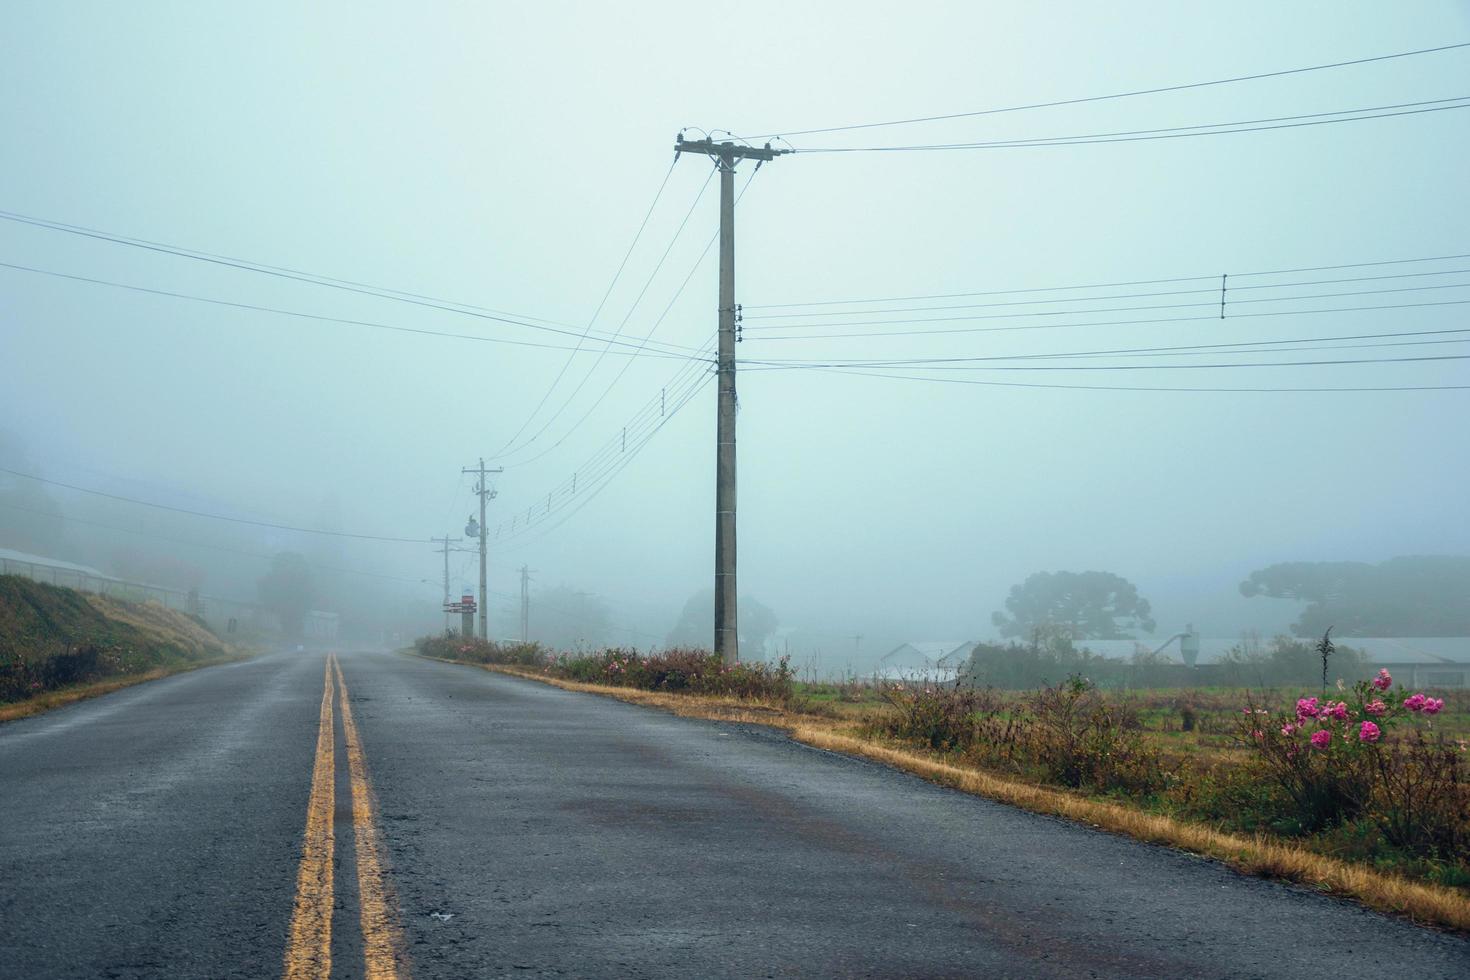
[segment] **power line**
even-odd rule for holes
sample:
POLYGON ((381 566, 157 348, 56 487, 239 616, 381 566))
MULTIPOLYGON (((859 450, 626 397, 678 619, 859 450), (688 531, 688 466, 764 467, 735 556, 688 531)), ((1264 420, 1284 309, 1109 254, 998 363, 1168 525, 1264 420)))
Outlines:
POLYGON ((1064 371, 1179 370, 1242 368, 1322 366, 1470 360, 1470 355, 1427 355, 1396 358, 1372 358, 1267 362, 1225 362, 1202 364, 1150 364, 1066 365, 1022 365, 1010 364, 973 367, 974 370, 998 371, 1064 371))
MULTIPOLYGON (((0 262, 0 267, 97 285, 251 311, 358 327, 487 343, 555 350, 577 350, 573 347, 481 335, 457 333, 381 322, 339 317, 176 292, 11 263, 0 262)), ((657 350, 646 352, 648 356, 683 357, 677 350, 657 350)), ((573 332, 547 327, 535 327, 555 333, 569 334, 573 332)), ((616 343, 619 348, 631 348, 636 346, 630 343, 616 343)), ((660 347, 678 347, 662 343, 660 347)), ((620 350, 615 353, 626 355, 627 351, 620 350)))
POLYGON ((108 232, 89 227, 6 211, 0 211, 0 218, 57 231, 69 232, 121 244, 147 248, 185 257, 236 263, 252 271, 285 273, 303 277, 316 284, 355 287, 397 296, 441 302, 468 309, 538 321, 543 323, 572 328, 572 324, 465 303, 441 299, 430 295, 322 275, 292 268, 267 264, 206 251, 108 232))
MULTIPOLYGON (((936 306, 896 307, 789 313, 749 314, 745 320, 779 319, 786 320, 912 312, 941 311, 1096 302, 1123 299, 1194 295, 1220 295, 1219 276, 1212 276, 1217 285, 1201 288, 1075 297, 1016 300, 936 306)), ((1363 276, 1248 285, 1230 285, 1230 293, 1255 290, 1297 288, 1305 286, 1384 281, 1470 273, 1470 268, 1405 273, 1377 276, 1363 276)), ((759 324, 747 326, 748 330, 799 328, 806 324, 759 324)), ((1299 297, 1274 297, 1280 301, 1299 297)))
MULTIPOLYGON (((1308 346, 1266 347, 1254 346, 1228 350, 1188 350, 1139 353, 1136 357, 1155 358, 1297 352, 1317 352, 1331 350, 1355 350, 1425 346, 1438 346, 1470 343, 1470 338, 1453 339, 1343 344, 1327 344, 1308 346)), ((945 363, 943 359, 915 363, 872 361, 838 362, 830 364, 811 364, 793 363, 787 365, 751 368, 757 370, 803 369, 816 366, 835 367, 898 366, 913 370, 956 371, 981 370, 985 368, 961 363, 945 363)), ((1099 353, 1006 355, 978 360, 1081 360, 1114 356, 1099 353)))
POLYGON ((499 456, 511 446, 536 416, 554 391, 569 367, 576 352, 581 351, 583 342, 605 306, 651 218, 673 173, 677 160, 671 162, 622 259, 578 341, 573 353, 569 355, 533 410, 507 442, 492 455, 499 456))
MULTIPOLYGON (((909 323, 943 322, 1028 317, 1043 317, 1206 307, 1214 309, 1220 305, 1217 300, 1205 302, 1170 303, 1123 307, 1109 307, 988 315, 920 318, 893 320, 861 320, 811 325, 803 324, 780 324, 764 325, 762 329, 840 326, 887 325, 909 323)), ((1282 303, 1307 300, 1449 289, 1470 288, 1470 283, 1452 283, 1298 295, 1231 300, 1235 306, 1266 303, 1282 303)), ((856 311, 856 312, 879 314, 890 312, 907 312, 903 310, 856 311)), ((918 310, 942 310, 949 309, 931 307, 918 310)), ((953 307, 962 310, 972 307, 953 307)), ((989 304, 976 304, 982 308, 989 304)))
MULTIPOLYGON (((619 337, 664 265, 669 255, 685 229, 715 172, 713 167, 696 195, 684 217, 631 306, 614 333, 614 337, 619 337)), ((570 394, 559 407, 534 434, 512 452, 517 452, 530 446, 556 421, 578 396, 603 360, 600 354, 570 394)), ((653 325, 645 339, 645 344, 652 333, 662 321, 662 317, 653 325)))
POLYGON ((138 239, 0 210, 0 219, 145 250, 300 282, 481 319, 576 336, 579 328, 540 318, 514 314, 466 303, 438 299, 400 290, 365 285, 304 272, 138 239))
MULTIPOLYGON (((828 367, 914 367, 926 365, 1009 360, 1078 358, 1125 355, 1157 355, 1261 352, 1269 350, 1289 350, 1294 348, 1276 346, 1294 344, 1322 344, 1334 342, 1470 333, 1470 328, 1442 329, 1343 335, 1320 337, 1257 340, 1222 343, 1123 348, 1066 352, 976 356, 828 361, 792 360, 751 360, 746 363, 765 369, 828 367)), ((1453 343, 1470 342, 1463 340, 1426 341, 1421 343, 1453 343)), ((1304 347, 1299 350, 1325 349, 1318 347, 1304 347)))
POLYGON ((49 479, 0 466, 0 472, 41 483, 118 501, 198 517, 233 523, 287 531, 353 539, 401 543, 421 544, 424 539, 331 531, 228 516, 182 508, 120 495, 49 479))
MULTIPOLYGON (((68 523, 85 525, 193 547, 266 560, 274 560, 275 555, 249 551, 148 532, 136 529, 0 502, 0 507, 49 518, 68 523)), ((414 580, 355 569, 334 567, 306 561, 306 565, 319 570, 366 577, 407 584, 421 584, 422 580, 414 580)))
MULTIPOLYGON (((1157 279, 976 291, 953 293, 908 295, 768 304, 746 304, 745 309, 766 309, 942 299, 1064 291, 1084 289, 1098 289, 1211 281, 1219 282, 1220 273, 1202 275, 1157 279)), ((1457 254, 1284 269, 1262 270, 1229 274, 1233 279, 1262 276, 1295 274, 1349 269, 1470 259, 1470 253, 1457 254)))
POLYGON ((592 491, 584 496, 553 524, 531 538, 524 537, 528 532, 544 521, 529 525, 525 530, 513 534, 504 539, 504 543, 514 542, 522 545, 550 534, 591 502, 647 445, 667 421, 692 400, 695 395, 714 378, 712 374, 700 378, 683 396, 633 448, 618 459, 592 491))
MULTIPOLYGON (((820 339, 855 339, 1017 331, 1106 326, 1127 326, 1210 321, 1218 322, 1222 319, 1215 315, 1201 315, 1113 321, 1088 321, 1076 323, 1032 323, 1004 326, 939 328, 927 330, 908 330, 873 332, 846 332, 817 334, 762 336, 762 341, 790 341, 820 339)), ((1274 316, 1310 315, 1331 313, 1428 308, 1467 304, 1470 300, 1446 300, 1421 303, 1342 307, 1305 310, 1258 311, 1232 314, 1228 319, 1235 320, 1274 316)), ((914 320, 888 321, 893 324, 1009 319, 1036 314, 1011 314, 998 316, 957 317, 914 320)), ((822 326, 837 327, 863 324, 830 324, 822 326)), ((885 325, 876 320, 866 325, 885 325)), ((1104 311, 1074 311, 1079 314, 1104 311)))
POLYGON ((833 374, 911 381, 997 387, 1064 390, 1203 393, 1354 393, 1377 392, 1470 390, 1470 385, 1353 386, 1341 387, 1182 387, 1039 383, 908 375, 870 371, 832 370, 833 374))
POLYGON ((1252 81, 1347 67, 1436 53, 1470 47, 1470 42, 1458 43, 1343 61, 1195 82, 1178 84, 1099 95, 1023 104, 962 112, 847 125, 750 135, 744 138, 753 140, 781 137, 801 136, 931 122, 1099 102, 1252 81))
POLYGON ((1352 109, 1275 118, 1281 122, 1268 119, 1236 121, 1104 134, 1084 134, 1068 136, 962 143, 856 147, 813 147, 792 151, 801 153, 920 152, 986 149, 1012 149, 1160 140, 1289 129, 1422 114, 1470 107, 1470 95, 1421 102, 1352 109))
MULTIPOLYGON (((626 373, 633 361, 629 360, 607 385, 598 397, 557 441, 536 455, 511 465, 521 466, 530 464, 553 452, 584 424, 626 373)), ((646 342, 663 323, 706 258, 718 238, 718 229, 712 235, 676 291, 642 340, 646 342)), ((710 343, 715 339, 713 334, 694 354, 689 355, 691 360, 706 358, 715 352, 710 343)), ((737 204, 741 201, 750 187, 756 172, 752 171, 736 199, 737 204)))
POLYGON ((529 508, 524 523, 517 510, 509 524, 503 520, 494 533, 497 541, 510 540, 523 535, 530 527, 543 522, 559 507, 565 507, 575 498, 587 499, 589 490, 599 489, 604 476, 609 479, 642 448, 641 439, 651 438, 686 403, 710 376, 700 365, 690 363, 679 370, 655 399, 651 400, 624 424, 619 434, 608 441, 566 479, 547 493, 544 508, 538 503, 529 508), (631 432, 635 449, 628 451, 628 436, 631 432))
MULTIPOLYGON (((555 500, 576 497, 580 488, 583 494, 622 457, 627 454, 627 434, 632 432, 636 447, 638 438, 651 427, 655 432, 673 412, 669 410, 667 394, 671 388, 674 394, 675 411, 682 406, 685 393, 700 380, 701 365, 691 363, 684 366, 667 382, 657 398, 651 399, 622 426, 620 433, 607 441, 568 477, 546 494, 547 505, 541 516, 551 512, 555 500)), ((519 511, 514 511, 510 526, 512 533, 520 526, 519 511)), ((506 521, 496 527, 495 537, 499 541, 506 530, 506 521)))

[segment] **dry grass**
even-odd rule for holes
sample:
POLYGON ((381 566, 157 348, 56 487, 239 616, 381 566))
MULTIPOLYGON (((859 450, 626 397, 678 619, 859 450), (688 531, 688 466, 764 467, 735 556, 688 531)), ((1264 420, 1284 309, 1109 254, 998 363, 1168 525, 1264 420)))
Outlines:
POLYGON ((1387 874, 1263 837, 1242 836, 1062 790, 1009 779, 975 768, 957 766, 906 748, 898 748, 858 735, 853 724, 789 710, 779 705, 684 694, 672 694, 566 681, 528 669, 486 664, 483 669, 546 683, 565 690, 611 697, 629 703, 666 710, 680 716, 732 722, 760 724, 783 729, 796 740, 820 749, 864 758, 914 774, 935 783, 1041 814, 1058 816, 1146 842, 1165 845, 1221 861, 1240 872, 1292 882, 1357 901, 1373 909, 1406 917, 1418 924, 1470 932, 1470 902, 1454 890, 1387 874))
POLYGON ((1470 902, 1451 889, 1414 882, 1263 838, 1225 834, 1206 827, 1050 788, 1008 780, 980 770, 959 767, 915 753, 816 726, 798 726, 792 737, 816 747, 862 757, 899 768, 936 783, 1040 813, 1055 815, 1148 842, 1163 844, 1216 859, 1248 874, 1300 883, 1358 901, 1377 910, 1403 915, 1419 923, 1470 932, 1470 902))
POLYGON ((105 618, 132 627, 154 644, 177 646, 195 653, 222 650, 226 645, 209 630, 187 616, 154 602, 124 602, 84 592, 84 599, 105 618))

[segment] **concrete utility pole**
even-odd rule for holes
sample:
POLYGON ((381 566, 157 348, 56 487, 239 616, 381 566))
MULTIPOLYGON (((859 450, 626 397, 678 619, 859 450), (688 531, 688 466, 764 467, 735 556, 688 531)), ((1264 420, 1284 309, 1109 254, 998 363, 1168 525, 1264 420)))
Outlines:
POLYGON ((487 474, 498 474, 503 472, 503 468, 487 469, 481 457, 476 468, 462 468, 462 473, 476 473, 478 477, 474 491, 479 498, 479 520, 478 524, 479 560, 479 636, 488 642, 487 601, 487 564, 486 545, 487 541, 486 510, 487 501, 498 494, 487 485, 486 478, 487 474))
MULTIPOLYGON (((447 535, 443 537, 431 537, 431 542, 438 543, 443 554, 444 561, 443 578, 443 603, 446 607, 450 602, 449 579, 449 554, 451 550, 451 541, 460 539, 452 539, 447 535)), ((449 629, 449 613, 445 612, 445 629, 449 629)))
POLYGON ((528 642, 529 614, 530 600, 528 587, 532 570, 525 566, 520 569, 521 578, 520 601, 520 630, 521 642, 524 644, 528 642))
POLYGON ((737 315, 734 285, 734 176, 736 160, 755 159, 758 166, 787 151, 772 149, 769 144, 759 148, 727 141, 718 143, 711 139, 685 141, 681 132, 675 142, 676 157, 683 152, 702 153, 714 159, 720 172, 720 262, 719 266, 717 459, 714 627, 714 650, 727 664, 738 661, 738 634, 736 538, 736 417, 737 409, 735 348, 737 315))

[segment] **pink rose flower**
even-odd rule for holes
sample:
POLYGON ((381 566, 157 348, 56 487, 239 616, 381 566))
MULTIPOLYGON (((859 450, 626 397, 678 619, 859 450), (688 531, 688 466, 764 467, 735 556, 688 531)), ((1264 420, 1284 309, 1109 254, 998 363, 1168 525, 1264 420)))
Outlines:
POLYGON ((1379 740, 1381 733, 1379 726, 1370 721, 1364 721, 1361 725, 1358 738, 1362 742, 1367 742, 1371 743, 1379 740))
POLYGON ((1332 736, 1331 732, 1327 730, 1318 730, 1312 734, 1310 741, 1314 749, 1325 750, 1328 746, 1331 740, 1332 736))
POLYGON ((1381 668, 1377 676, 1372 680, 1372 686, 1379 691, 1386 691, 1392 684, 1392 678, 1389 672, 1386 668, 1381 668))
POLYGON ((1426 701, 1425 695, 1421 693, 1417 693, 1404 700, 1403 705, 1411 711, 1418 712, 1422 709, 1426 701))
POLYGON ((1318 708, 1318 699, 1314 697, 1297 700, 1296 711, 1298 719, 1304 719, 1316 716, 1318 708))
POLYGON ((1443 699, 1430 698, 1426 697, 1423 706, 1422 710, 1424 714, 1429 715, 1437 714, 1443 708, 1443 699))
POLYGON ((1380 699, 1376 699, 1364 705, 1365 712, 1377 716, 1381 716, 1387 711, 1387 707, 1384 701, 1380 699))
POLYGON ((1331 716, 1339 721, 1348 719, 1348 709, 1345 702, 1338 702, 1331 706, 1331 716))
POLYGON ((1281 733, 1285 736, 1291 736, 1297 730, 1297 726, 1291 723, 1286 723, 1281 729, 1281 733))

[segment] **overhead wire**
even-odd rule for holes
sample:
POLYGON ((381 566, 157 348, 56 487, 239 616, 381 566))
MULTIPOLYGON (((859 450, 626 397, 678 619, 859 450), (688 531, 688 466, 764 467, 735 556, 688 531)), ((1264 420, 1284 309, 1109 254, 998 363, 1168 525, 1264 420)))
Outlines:
MULTIPOLYGON (((792 313, 748 314, 746 320, 781 319, 786 320, 912 312, 940 311, 1079 303, 1126 299, 1192 295, 1220 295, 1220 276, 1212 276, 1215 286, 1181 290, 1171 290, 1089 296, 1067 297, 929 306, 897 307, 792 313)), ((1454 269, 1394 274, 1244 285, 1232 284, 1229 292, 1236 293, 1251 290, 1281 289, 1307 286, 1397 280, 1448 275, 1470 274, 1470 268, 1454 269)), ((800 328, 806 323, 746 325, 748 330, 777 329, 785 327, 800 328)), ((1274 298, 1280 300, 1296 298, 1288 296, 1274 298)))
POLYGON ((47 485, 59 487, 87 494, 146 507, 213 520, 272 529, 334 537, 385 542, 423 544, 426 539, 418 537, 402 537, 326 530, 218 514, 179 507, 108 492, 43 477, 0 466, 0 472, 47 485))
MULTIPOLYGON (((1149 356, 1257 352, 1276 350, 1315 350, 1323 347, 1284 347, 1278 345, 1335 343, 1341 341, 1382 340, 1392 338, 1470 334, 1470 328, 1401 331, 1316 337, 1255 340, 1201 344, 1119 348, 1063 352, 910 358, 822 360, 774 360, 748 359, 742 362, 746 370, 822 367, 914 367, 927 365, 1012 360, 1082 358, 1126 355, 1149 356)), ((1470 342, 1466 339, 1414 342, 1419 343, 1453 343, 1470 342)))
POLYGON ((634 446, 630 452, 621 455, 593 490, 575 502, 570 511, 560 515, 560 519, 531 538, 524 537, 541 522, 534 523, 516 534, 508 536, 503 543, 521 545, 537 540, 555 530, 586 506, 653 440, 659 430, 684 407, 715 377, 712 373, 698 379, 653 427, 634 446))
MULTIPOLYGON (((932 294, 906 295, 766 304, 745 304, 746 310, 908 301, 1065 291, 1084 289, 1099 289, 1209 281, 1220 282, 1220 273, 1201 275, 1169 278, 1092 283, 932 294)), ((1229 273, 1234 279, 1274 275, 1281 275, 1349 269, 1470 259, 1470 253, 1454 254, 1317 266, 1229 273)))
MULTIPOLYGON (((666 262, 670 253, 677 243, 704 194, 716 170, 712 167, 700 187, 679 225, 614 334, 615 338, 619 337, 666 262)), ((540 428, 516 448, 507 452, 503 451, 498 458, 508 456, 525 449, 536 442, 575 400, 602 362, 602 354, 598 355, 570 394, 540 428)), ((661 316, 649 331, 649 337, 662 321, 661 316)))
POLYGON ((511 447, 534 419, 559 384, 571 364, 575 354, 581 350, 588 334, 600 315, 620 279, 654 212, 673 173, 678 157, 671 163, 658 186, 657 190, 615 272, 586 325, 573 353, 569 354, 550 384, 530 413, 505 444, 491 456, 499 456, 511 447))
MULTIPOLYGON (((22 506, 0 501, 0 508, 23 512, 63 522, 110 530, 192 547, 272 561, 276 555, 212 544, 120 526, 22 506)), ((420 584, 423 580, 410 579, 351 568, 337 567, 306 561, 307 566, 323 571, 359 576, 407 584, 420 584)))
POLYGON ((969 142, 963 143, 848 147, 809 147, 793 149, 793 153, 845 153, 924 152, 995 149, 1017 149, 1162 140, 1290 129, 1416 115, 1459 109, 1470 108, 1470 95, 1440 99, 1255 120, 1245 120, 1100 134, 1079 134, 1067 136, 969 142))
MULTIPOLYGON (((579 490, 584 491, 626 452, 628 434, 632 432, 635 442, 646 431, 660 427, 663 420, 671 415, 668 395, 671 388, 674 394, 673 403, 678 404, 690 385, 703 375, 709 377, 709 367, 702 363, 691 362, 682 367, 666 384, 658 396, 650 399, 624 424, 621 430, 604 443, 569 476, 565 478, 544 495, 552 506, 557 499, 575 497, 579 490)), ((495 538, 500 539, 506 532, 506 522, 502 521, 495 530, 495 538)), ((515 511, 509 529, 514 530, 520 526, 519 511, 515 511)), ((533 511, 542 506, 539 502, 543 497, 539 494, 532 498, 538 502, 529 509, 533 511)))
MULTIPOLYGON (((1025 317, 1049 317, 1174 309, 1205 308, 1216 309, 1221 305, 1217 299, 1204 302, 1187 302, 1118 307, 1094 307, 1072 310, 1041 311, 1037 312, 898 319, 844 321, 811 325, 768 325, 763 329, 777 329, 783 326, 805 326, 809 329, 845 326, 916 324, 939 322, 957 322, 988 319, 1011 319, 1025 317)), ((1310 300, 1437 290, 1470 288, 1470 282, 1392 288, 1230 300, 1236 306, 1266 303, 1283 303, 1310 300)), ((905 312, 901 311, 876 311, 881 312, 905 312)))
POLYGON ((1376 358, 1266 362, 1224 362, 1205 364, 1154 364, 1146 365, 1124 364, 1088 365, 1028 365, 1006 364, 974 365, 973 370, 1000 371, 1085 371, 1215 369, 1238 368, 1321 366, 1334 365, 1422 362, 1468 360, 1470 355, 1428 355, 1397 358, 1376 358))
MULTIPOLYGON (((543 458, 558 448, 585 423, 627 372, 632 362, 626 361, 618 373, 566 432, 550 446, 534 456, 510 465, 524 466, 543 458)), ((663 323, 706 258, 710 250, 718 239, 718 228, 712 235, 669 301, 643 338, 645 343, 663 323)), ((738 206, 753 182, 756 171, 752 171, 736 197, 734 203, 738 206)), ((714 352, 710 345, 712 337, 699 348, 697 353, 689 355, 690 359, 702 359, 704 355, 712 355, 714 352)))
MULTIPOLYGON (((575 347, 476 334, 466 334, 404 325, 311 313, 303 311, 221 299, 84 276, 14 263, 0 262, 0 268, 34 273, 63 279, 116 288, 165 297, 187 300, 249 311, 380 330, 504 345, 577 352, 575 347)), ((661 344, 659 349, 648 351, 639 348, 639 353, 651 356, 684 356, 676 350, 662 348, 671 346, 661 344)), ((633 344, 614 341, 619 348, 635 348, 633 344)), ((564 334, 572 332, 546 327, 541 329, 564 334)), ((620 349, 614 353, 626 355, 626 351, 620 349)))
POLYGON ((0 219, 102 241, 284 279, 495 322, 575 336, 580 328, 557 321, 506 312, 472 304, 440 299, 406 291, 366 285, 305 272, 185 248, 20 214, 8 211, 0 211, 0 219))
POLYGON ((1067 390, 1185 393, 1340 393, 1449 391, 1470 390, 1470 384, 1460 385, 1347 386, 1321 387, 1256 386, 1242 387, 1214 387, 1196 386, 1184 387, 1049 383, 907 375, 883 372, 837 369, 827 373, 853 376, 936 383, 961 384, 990 387, 1067 390))
POLYGON ((1098 95, 1028 103, 961 112, 896 119, 881 121, 746 135, 745 139, 756 140, 768 138, 812 135, 933 122, 1101 102, 1261 80, 1427 55, 1470 47, 1470 42, 1456 43, 1355 59, 1186 83, 1179 83, 1098 95))
MULTIPOLYGON (((1305 310, 1238 312, 1224 318, 1214 315, 1207 315, 1066 323, 1031 323, 981 327, 952 327, 921 330, 908 330, 761 336, 761 341, 790 341, 820 339, 855 339, 984 333, 1108 326, 1134 326, 1158 324, 1248 319, 1277 316, 1315 315, 1333 313, 1432 308, 1468 304, 1470 300, 1441 300, 1432 302, 1339 307, 1305 310)), ((886 324, 877 322, 856 325, 892 325, 984 320, 1014 319, 1035 314, 1009 314, 996 316, 979 316, 890 321, 886 324)), ((849 326, 854 324, 832 324, 825 327, 849 326)), ((1075 311, 1084 314, 1104 311, 1075 311)))

